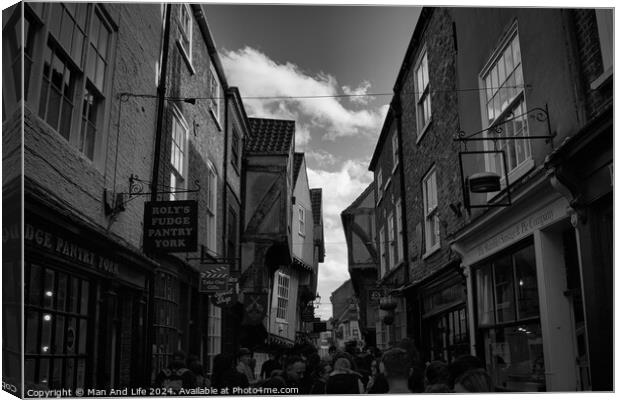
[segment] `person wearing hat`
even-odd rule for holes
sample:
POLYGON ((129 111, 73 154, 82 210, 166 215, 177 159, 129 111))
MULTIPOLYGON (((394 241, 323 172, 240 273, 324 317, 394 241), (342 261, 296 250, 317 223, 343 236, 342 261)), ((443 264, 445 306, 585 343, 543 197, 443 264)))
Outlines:
POLYGON ((237 367, 237 371, 245 375, 247 378, 251 386, 257 383, 257 380, 255 376, 254 371, 251 365, 252 355, 251 351, 247 348, 240 348, 237 354, 237 361, 238 359, 237 367))

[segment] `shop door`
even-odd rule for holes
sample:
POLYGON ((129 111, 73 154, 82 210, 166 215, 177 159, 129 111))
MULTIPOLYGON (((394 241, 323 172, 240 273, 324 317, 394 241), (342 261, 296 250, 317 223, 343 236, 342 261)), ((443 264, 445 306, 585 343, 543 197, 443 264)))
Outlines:
POLYGON ((132 388, 137 387, 143 387, 148 384, 149 374, 147 371, 145 360, 146 346, 145 318, 146 314, 146 299, 145 294, 141 291, 124 288, 119 291, 118 300, 120 307, 118 307, 117 348, 117 386, 121 388, 128 387, 132 388))
POLYGON ((430 346, 430 361, 441 360, 448 362, 453 362, 459 355, 469 354, 469 344, 466 313, 464 306, 448 312, 446 312, 428 319, 428 334, 429 332, 428 342, 430 346))

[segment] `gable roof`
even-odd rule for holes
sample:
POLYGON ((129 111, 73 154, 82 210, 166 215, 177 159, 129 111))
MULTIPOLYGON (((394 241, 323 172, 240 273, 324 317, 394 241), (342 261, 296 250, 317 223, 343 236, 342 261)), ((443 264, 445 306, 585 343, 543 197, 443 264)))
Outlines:
POLYGON ((344 214, 353 209, 357 208, 362 201, 372 192, 374 193, 375 184, 374 179, 359 196, 344 210, 340 214, 344 214))
POLYGON ((304 153, 302 153, 296 152, 295 154, 294 152, 293 167, 293 182, 295 183, 297 180, 297 178, 301 168, 302 162, 304 158, 304 153))
POLYGON ((294 142, 295 126, 295 121, 258 118, 249 118, 252 135, 246 142, 246 147, 244 150, 249 153, 285 154, 289 153, 294 142))
POLYGON ((317 225, 321 225, 322 201, 322 188, 314 188, 310 190, 311 202, 314 224, 317 225))

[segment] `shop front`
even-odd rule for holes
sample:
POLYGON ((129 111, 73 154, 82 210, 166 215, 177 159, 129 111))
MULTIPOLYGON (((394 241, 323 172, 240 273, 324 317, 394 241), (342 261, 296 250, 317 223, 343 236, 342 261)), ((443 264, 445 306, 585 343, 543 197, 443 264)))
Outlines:
POLYGON ((26 389, 122 388, 143 386, 147 383, 146 342, 148 293, 152 264, 144 257, 107 239, 100 233, 49 209, 26 203, 23 235, 25 248, 24 271, 25 292, 24 297, 24 377, 26 389))
POLYGON ((493 210, 482 216, 461 231, 452 243, 452 247, 461 257, 461 266, 467 279, 467 306, 470 350, 484 361, 496 387, 511 391, 579 391, 583 377, 585 351, 582 344, 584 340, 583 311, 575 232, 570 222, 571 210, 567 201, 553 190, 547 178, 541 174, 531 181, 528 189, 517 194, 512 206, 493 210))

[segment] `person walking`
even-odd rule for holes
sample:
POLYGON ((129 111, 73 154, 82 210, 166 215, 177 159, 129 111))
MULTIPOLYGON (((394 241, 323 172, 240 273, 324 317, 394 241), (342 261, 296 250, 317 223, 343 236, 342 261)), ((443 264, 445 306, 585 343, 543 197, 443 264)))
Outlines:
POLYGON ((245 388, 249 387, 249 382, 246 375, 237 371, 235 364, 235 359, 233 355, 224 353, 222 353, 215 356, 213 363, 212 382, 211 380, 212 387, 217 389, 221 393, 222 389, 227 388, 230 392, 234 387, 245 388))
POLYGON ((454 389, 455 393, 465 393, 470 392, 474 393, 487 392, 494 392, 494 386, 490 376, 483 368, 479 368, 473 369, 467 371, 456 379, 454 389))
POLYGON ((372 360, 370 368, 371 372, 368 383, 366 387, 366 394, 380 394, 387 393, 389 389, 387 380, 380 367, 380 360, 372 360))
POLYGON ((364 394, 364 387, 359 374, 353 372, 351 368, 351 364, 347 357, 338 357, 334 363, 334 371, 332 372, 327 380, 326 389, 326 394, 364 394))
POLYGON ((321 361, 317 367, 314 376, 312 387, 310 394, 327 394, 327 381, 332 370, 331 365, 326 361, 321 361))
POLYGON ((244 374, 247 378, 250 385, 254 385, 257 381, 252 366, 252 354, 250 350, 246 348, 240 348, 237 354, 237 363, 236 368, 238 372, 244 374))
POLYGON ((269 359, 264 362, 261 367, 260 378, 264 380, 271 378, 271 374, 273 370, 277 370, 282 369, 282 367, 278 359, 278 355, 277 351, 273 350, 269 354, 269 359))
POLYGON ((285 368, 285 378, 286 386, 290 388, 297 388, 298 393, 294 394, 309 394, 309 388, 305 384, 305 380, 306 364, 302 358, 294 355, 287 358, 287 364, 285 368))
POLYGON ((172 393, 170 394, 178 394, 181 389, 190 389, 196 387, 196 375, 189 369, 186 366, 185 354, 181 351, 177 351, 173 353, 172 358, 167 368, 163 368, 157 375, 153 387, 166 389, 172 393))
POLYGON ((394 348, 387 351, 383 354, 382 361, 384 372, 388 383, 389 389, 387 393, 410 393, 409 382, 408 382, 412 369, 412 362, 407 351, 400 348, 394 348))

